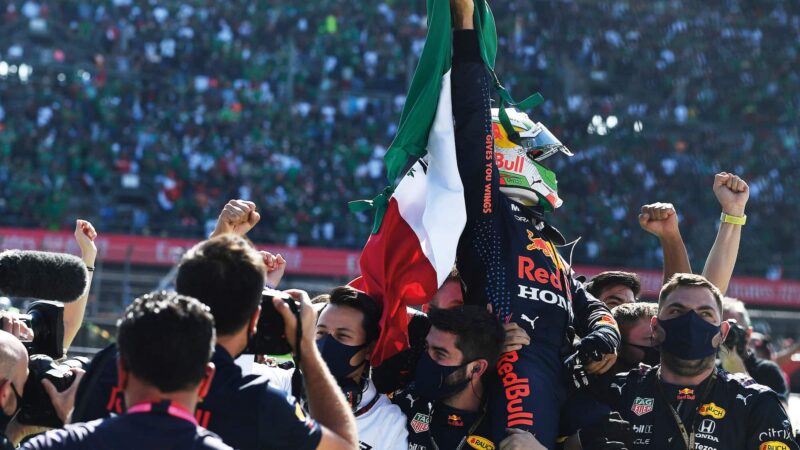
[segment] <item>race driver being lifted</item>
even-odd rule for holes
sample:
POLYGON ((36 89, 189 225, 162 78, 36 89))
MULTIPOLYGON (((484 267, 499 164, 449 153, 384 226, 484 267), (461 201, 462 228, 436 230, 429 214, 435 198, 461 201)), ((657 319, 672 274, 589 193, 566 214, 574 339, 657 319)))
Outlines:
POLYGON ((548 450, 555 447, 560 409, 567 395, 563 360, 572 350, 571 327, 582 337, 576 348, 588 360, 585 369, 590 373, 604 373, 614 364, 620 336, 615 322, 605 305, 587 293, 557 252, 556 245, 564 245, 564 239, 556 229, 546 223, 544 214, 560 206, 554 174, 539 163, 554 154, 572 155, 543 125, 531 121, 525 113, 507 109, 514 131, 511 137, 499 123, 496 110, 490 110, 490 79, 481 57, 477 35, 473 28, 473 0, 452 0, 454 22, 452 78, 452 92, 458 166, 465 192, 467 223, 458 246, 457 266, 466 285, 466 303, 489 303, 502 322, 514 321, 529 333, 531 344, 519 350, 503 354, 496 366, 499 380, 490 397, 493 438, 500 442, 510 427, 530 431, 548 450))

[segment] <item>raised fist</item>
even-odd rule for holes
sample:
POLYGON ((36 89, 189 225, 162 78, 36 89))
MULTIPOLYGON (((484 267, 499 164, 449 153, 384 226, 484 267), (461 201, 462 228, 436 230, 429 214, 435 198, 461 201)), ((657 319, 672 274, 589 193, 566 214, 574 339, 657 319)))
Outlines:
POLYGON ((277 288, 285 272, 286 266, 287 265, 286 261, 281 254, 273 255, 272 253, 265 251, 260 252, 263 257, 264 263, 267 269, 267 283, 273 288, 277 288))
POLYGON ((82 219, 77 219, 74 235, 77 243, 80 249, 82 258, 88 267, 94 267, 97 254, 97 248, 94 242, 97 236, 97 232, 90 222, 82 219))
POLYGON ((729 215, 740 217, 744 215, 746 204, 749 198, 749 187, 746 182, 734 174, 722 172, 715 176, 713 187, 713 191, 722 208, 722 212, 729 215))
POLYGON ((232 233, 243 236, 253 228, 257 224, 260 219, 260 215, 256 210, 256 206, 253 202, 242 200, 230 200, 224 207, 218 218, 214 232, 210 236, 215 237, 221 234, 232 233))
POLYGON ((655 203, 642 206, 639 221, 641 227, 645 230, 659 238, 672 234, 676 234, 679 232, 677 212, 671 203, 655 203))

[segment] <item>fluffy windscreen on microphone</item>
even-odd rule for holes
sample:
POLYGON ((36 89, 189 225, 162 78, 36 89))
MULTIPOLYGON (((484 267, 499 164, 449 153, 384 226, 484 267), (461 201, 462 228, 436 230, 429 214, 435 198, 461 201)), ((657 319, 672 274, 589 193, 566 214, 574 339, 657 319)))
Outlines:
POLYGON ((26 297, 45 300, 53 300, 67 303, 75 301, 83 295, 87 284, 88 274, 85 264, 80 258, 69 254, 35 251, 10 250, 0 253, 0 291, 4 295, 16 297, 26 297))

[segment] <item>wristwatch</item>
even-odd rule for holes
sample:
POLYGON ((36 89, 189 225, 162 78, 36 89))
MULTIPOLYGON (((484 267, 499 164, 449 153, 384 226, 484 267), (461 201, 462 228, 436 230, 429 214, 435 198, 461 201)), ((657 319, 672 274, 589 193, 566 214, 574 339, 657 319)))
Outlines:
POLYGON ((719 220, 723 223, 727 223, 735 225, 745 225, 747 219, 746 215, 741 216, 737 216, 729 215, 723 212, 722 212, 719 220))

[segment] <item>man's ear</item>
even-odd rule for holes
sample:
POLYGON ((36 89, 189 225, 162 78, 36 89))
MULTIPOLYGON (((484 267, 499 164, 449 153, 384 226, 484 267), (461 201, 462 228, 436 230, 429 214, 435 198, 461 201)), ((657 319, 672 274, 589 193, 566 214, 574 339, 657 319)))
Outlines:
POLYGON ((126 369, 122 358, 118 356, 117 359, 118 386, 123 392, 127 386, 128 379, 129 375, 126 369))
POLYGON ((658 345, 664 342, 665 338, 665 334, 663 329, 659 325, 657 316, 653 316, 650 320, 651 334, 651 339, 654 345, 658 345))
POLYGON ((198 390, 198 396, 201 400, 207 395, 212 383, 215 372, 215 366, 212 362, 208 362, 205 370, 205 374, 199 385, 198 390))
POLYGON ((745 337, 745 341, 748 342, 750 341, 752 333, 753 333, 753 329, 752 327, 748 327, 746 330, 745 337))
POLYGON ((261 306, 259 305, 256 310, 251 317, 251 318, 248 324, 248 336, 250 336, 256 333, 257 328, 257 324, 261 311, 261 306))
POLYGON ((487 360, 483 359, 479 359, 472 362, 467 368, 467 377, 473 380, 480 379, 487 370, 489 366, 487 360))
POLYGON ((0 382, 0 411, 3 407, 7 403, 8 399, 12 394, 11 385, 11 381, 7 379, 0 382))
POLYGON ((720 333, 716 335, 712 341, 712 344, 716 347, 721 346, 725 341, 730 330, 730 323, 727 321, 722 321, 720 325, 720 333))

